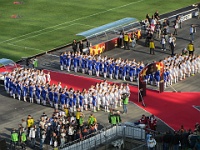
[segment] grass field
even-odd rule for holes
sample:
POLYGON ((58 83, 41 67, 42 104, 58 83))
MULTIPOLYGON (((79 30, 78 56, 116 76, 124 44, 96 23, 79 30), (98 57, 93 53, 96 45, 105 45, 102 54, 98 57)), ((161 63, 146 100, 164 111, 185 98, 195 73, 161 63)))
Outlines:
POLYGON ((70 43, 74 39, 80 40, 84 37, 77 37, 76 34, 83 31, 96 27, 127 17, 132 17, 140 19, 144 19, 146 13, 152 14, 158 9, 160 14, 161 14, 199 2, 199 0, 128 0, 83 0, 56 0, 52 1, 42 0, 18 0, 23 4, 13 4, 14 0, 1 0, 0 3, 0 58, 4 57, 12 59, 16 61, 21 59, 21 57, 27 57, 70 43), (15 19, 10 16, 16 15, 19 17, 15 19))

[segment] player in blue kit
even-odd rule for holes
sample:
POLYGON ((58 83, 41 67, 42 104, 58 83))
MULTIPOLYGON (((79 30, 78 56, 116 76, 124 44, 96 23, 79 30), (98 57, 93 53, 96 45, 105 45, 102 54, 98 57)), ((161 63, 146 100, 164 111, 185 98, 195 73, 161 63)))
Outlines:
POLYGON ((106 62, 104 64, 104 78, 107 78, 108 66, 106 62))
POLYGON ((93 67, 92 64, 93 66, 92 62, 91 57, 88 61, 88 74, 91 75, 92 75, 92 71, 93 67))
POLYGON ((23 93, 22 93, 24 101, 26 102, 27 95, 28 91, 28 87, 24 82, 23 87, 23 91, 22 89, 23 93))
POLYGON ((60 108, 63 109, 64 109, 66 96, 65 93, 65 91, 63 90, 60 95, 60 108))
POLYGON ((71 56, 70 51, 67 55, 66 60, 66 68, 68 72, 70 72, 71 60, 71 56))
POLYGON ((126 80, 126 74, 127 70, 126 65, 123 66, 122 74, 122 78, 125 82, 126 80))
POLYGON ((19 102, 21 99, 22 90, 21 87, 21 82, 18 82, 17 85, 16 90, 19 102))
POLYGON ((43 88, 42 89, 41 93, 42 101, 43 105, 46 105, 47 93, 48 92, 46 87, 45 87, 43 88))
POLYGON ((96 76, 99 77, 100 69, 100 62, 97 60, 95 64, 95 68, 96 76))
POLYGON ((54 106, 56 110, 58 110, 58 106, 59 94, 59 90, 57 89, 55 89, 54 94, 54 100, 53 98, 54 102, 54 106))
POLYGON ((34 86, 32 82, 29 87, 29 97, 30 103, 33 103, 34 91, 34 86))
POLYGON ((54 96, 53 92, 51 88, 49 88, 48 93, 49 102, 51 106, 52 107, 53 107, 53 103, 54 97, 52 96, 54 96))
POLYGON ((134 70, 133 65, 130 66, 129 75, 130 81, 133 82, 133 78, 134 70))
POLYGON ((160 79, 160 70, 157 70, 155 73, 155 77, 154 77, 156 82, 156 86, 159 87, 160 79))
POLYGON ((81 69, 83 70, 81 70, 83 74, 85 73, 86 63, 86 62, 85 58, 82 58, 81 65, 81 69))
POLYGON ((97 102, 97 98, 95 93, 92 93, 92 99, 93 111, 96 112, 97 112, 96 109, 97 102))
POLYGON ((77 72, 78 64, 78 59, 76 55, 75 55, 73 60, 74 72, 77 72))
POLYGON ((109 68, 109 75, 110 79, 113 79, 113 74, 114 68, 113 64, 110 64, 108 68, 109 68))
POLYGON ((84 98, 83 93, 80 93, 79 98, 80 111, 83 112, 84 98))
POLYGON ((118 81, 119 75, 119 65, 117 64, 116 63, 114 71, 115 73, 115 77, 118 81))
POLYGON ((36 87, 36 91, 35 92, 37 104, 40 104, 41 90, 41 86, 39 85, 37 86, 36 87))

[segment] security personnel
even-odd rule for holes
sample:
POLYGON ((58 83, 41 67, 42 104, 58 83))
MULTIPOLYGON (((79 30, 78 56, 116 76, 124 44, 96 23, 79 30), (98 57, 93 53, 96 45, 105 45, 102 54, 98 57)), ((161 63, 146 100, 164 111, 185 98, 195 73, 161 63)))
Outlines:
POLYGON ((128 49, 129 51, 129 37, 127 33, 125 33, 124 38, 124 49, 128 49))
POLYGON ((26 135, 23 131, 21 134, 21 145, 22 149, 26 149, 26 139, 27 141, 26 135))
POLYGON ((155 51, 154 53, 155 49, 155 44, 153 40, 154 39, 151 39, 149 45, 150 50, 150 54, 151 54, 155 55, 155 51))
POLYGON ((80 126, 80 122, 79 121, 81 113, 80 108, 78 108, 76 114, 76 118, 78 126, 79 129, 80 126))
POLYGON ((121 112, 117 111, 116 116, 116 124, 120 124, 121 122, 121 118, 120 113, 121 112))
POLYGON ((188 44, 187 49, 189 51, 189 55, 192 55, 193 56, 195 49, 192 41, 188 44))
POLYGON ((92 113, 89 117, 88 122, 89 127, 90 126, 95 124, 96 122, 97 124, 97 121, 95 117, 94 117, 92 113))
POLYGON ((13 129, 12 133, 11 134, 11 145, 13 149, 15 149, 17 144, 19 140, 18 138, 18 134, 16 130, 17 129, 13 129))
POLYGON ((84 116, 85 115, 81 114, 80 113, 79 124, 81 131, 82 131, 84 124, 84 116))
POLYGON ((123 109, 123 113, 127 113, 127 107, 129 100, 129 98, 127 94, 125 92, 122 96, 124 97, 122 97, 123 109))
POLYGON ((117 123, 116 118, 116 115, 112 112, 110 116, 110 122, 114 127, 117 123))

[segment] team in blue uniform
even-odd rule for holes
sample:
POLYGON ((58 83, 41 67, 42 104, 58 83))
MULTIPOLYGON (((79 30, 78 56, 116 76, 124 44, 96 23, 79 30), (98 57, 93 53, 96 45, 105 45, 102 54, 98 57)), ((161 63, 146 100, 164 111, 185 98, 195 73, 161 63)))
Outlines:
POLYGON ((66 52, 60 55, 60 64, 61 68, 66 68, 68 72, 72 70, 75 72, 81 72, 85 74, 85 73, 91 75, 96 75, 98 78, 100 75, 105 78, 109 77, 111 79, 116 78, 114 79, 130 80, 131 82, 137 80, 137 77, 140 71, 144 68, 144 64, 142 63, 137 63, 134 61, 122 60, 110 58, 100 56, 82 55, 80 53, 72 54, 70 52, 66 53, 66 52), (64 67, 63 66, 64 63, 64 67))

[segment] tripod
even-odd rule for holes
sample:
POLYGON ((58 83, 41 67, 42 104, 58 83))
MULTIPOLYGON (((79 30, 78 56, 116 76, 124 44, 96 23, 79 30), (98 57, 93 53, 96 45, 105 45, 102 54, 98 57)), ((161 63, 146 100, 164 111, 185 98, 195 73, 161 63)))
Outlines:
POLYGON ((144 107, 146 107, 146 104, 145 106, 144 100, 142 95, 141 90, 137 91, 139 92, 139 96, 141 100, 143 108, 144 107))

